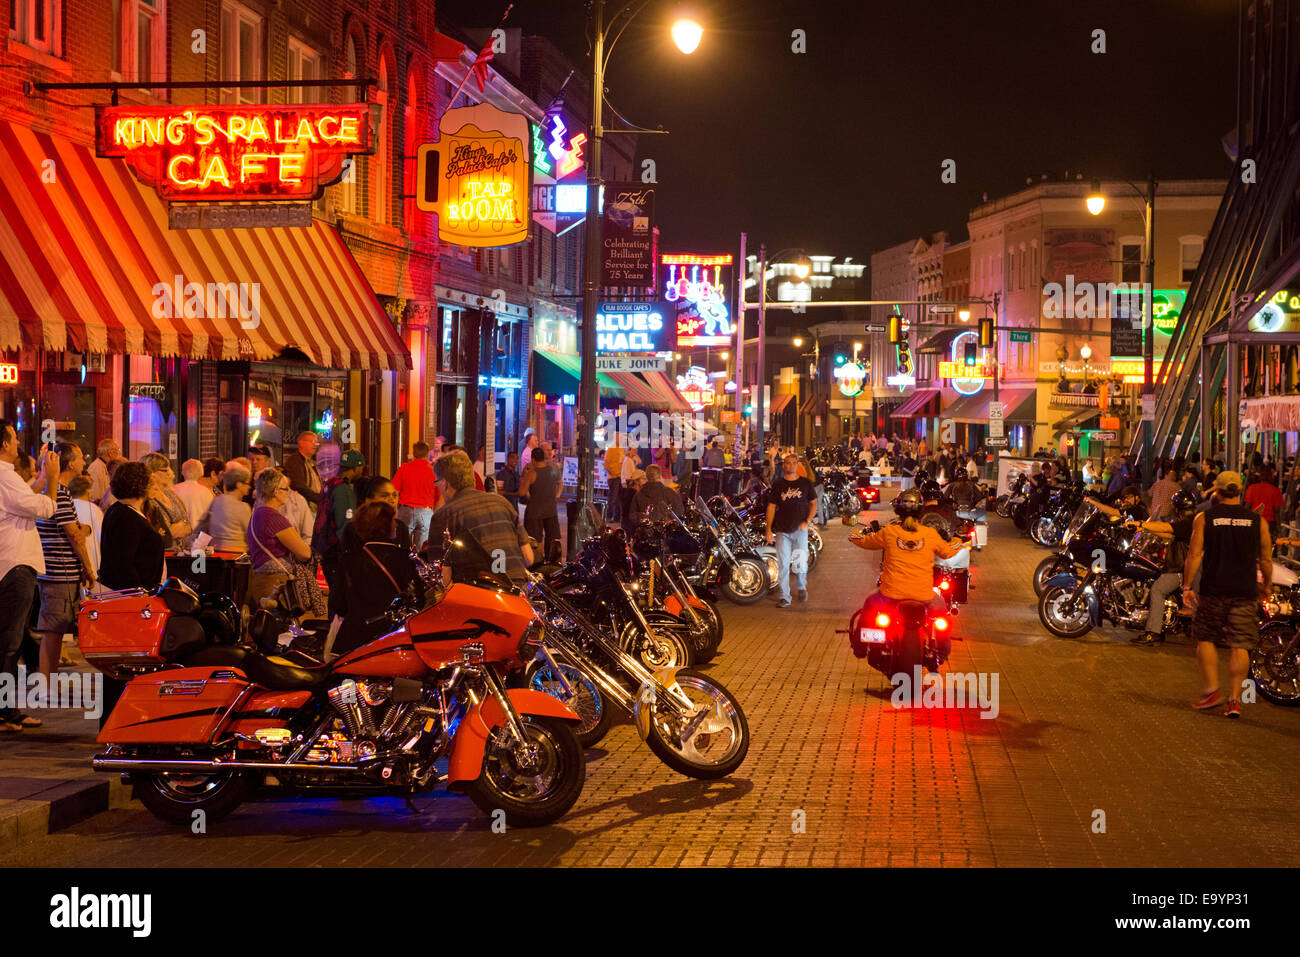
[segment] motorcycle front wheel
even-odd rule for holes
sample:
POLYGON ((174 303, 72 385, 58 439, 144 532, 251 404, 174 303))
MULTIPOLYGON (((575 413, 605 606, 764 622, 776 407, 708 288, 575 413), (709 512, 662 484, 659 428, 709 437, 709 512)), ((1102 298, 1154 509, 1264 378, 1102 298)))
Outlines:
POLYGON ((596 685, 576 668, 564 661, 556 660, 558 671, 573 692, 567 696, 563 685, 549 662, 542 658, 531 665, 527 675, 527 687, 551 696, 563 702, 582 719, 574 728, 574 732, 583 748, 595 747, 608 732, 613 720, 613 710, 596 685))
POLYGON ((1055 523, 1050 517, 1041 516, 1030 525, 1030 537, 1037 544, 1043 547, 1052 548, 1059 542, 1060 532, 1055 523))
POLYGON ((1056 574, 1071 570, 1073 563, 1060 555, 1054 555, 1043 559, 1034 570, 1032 582, 1035 594, 1041 597, 1044 590, 1046 581, 1056 574))
POLYGON ((1262 627, 1257 645, 1251 654, 1250 675, 1263 697, 1276 704, 1287 706, 1300 706, 1300 642, 1293 642, 1294 626, 1278 622, 1262 627))
POLYGON ((1072 610, 1066 607, 1075 589, 1058 586, 1052 586, 1044 591, 1039 600, 1039 613, 1040 621, 1047 630, 1057 637, 1072 639, 1080 638, 1093 629, 1087 603, 1081 599, 1075 603, 1072 610))
POLYGON ((619 634, 619 643, 621 648, 631 654, 648 670, 652 672, 665 668, 675 668, 688 667, 694 663, 692 648, 687 638, 676 625, 680 624, 679 619, 664 612, 650 612, 645 614, 651 627, 651 634, 647 635, 636 621, 628 622, 619 634))
POLYGON ((585 760, 582 748, 570 723, 553 718, 521 713, 520 718, 529 745, 536 749, 536 758, 530 766, 522 763, 508 731, 503 727, 497 727, 487 740, 482 770, 478 778, 465 788, 465 792, 479 809, 490 816, 498 810, 504 811, 507 825, 513 827, 533 827, 551 824, 568 811, 580 796, 585 780, 585 760))
POLYGON ((697 629, 688 611, 683 609, 677 619, 679 626, 685 626, 690 640, 694 665, 707 664, 716 656, 723 634, 723 620, 716 606, 702 598, 703 608, 695 607, 695 613, 702 619, 703 627, 697 629))
POLYGON ((698 779, 713 779, 730 775, 743 761, 749 748, 749 731, 746 718, 738 702, 722 684, 712 677, 690 669, 681 669, 675 675, 675 684, 696 706, 709 709, 692 731, 676 705, 658 700, 653 701, 647 743, 653 753, 670 768, 684 775, 698 779))
POLYGON ((1009 507, 1008 509, 1010 495, 999 495, 995 501, 995 510, 997 515, 1003 518, 1009 518, 1009 507))
POLYGON ((747 555, 738 557, 736 564, 728 580, 721 584, 720 589, 723 595, 730 601, 739 605, 751 605, 763 599, 768 587, 766 564, 756 556, 747 555))

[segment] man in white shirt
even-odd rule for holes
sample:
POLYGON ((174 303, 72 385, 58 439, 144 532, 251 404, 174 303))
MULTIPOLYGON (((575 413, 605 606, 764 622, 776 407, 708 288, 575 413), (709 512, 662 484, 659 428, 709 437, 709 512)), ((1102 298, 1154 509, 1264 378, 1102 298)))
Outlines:
POLYGON ((196 459, 189 459, 182 464, 181 469, 183 481, 173 486, 173 492, 186 508, 191 528, 195 527, 198 521, 213 501, 213 487, 217 475, 206 476, 204 463, 196 459))
MULTIPOLYGON (((7 680, 16 691, 18 679, 17 668, 19 654, 37 585, 37 575, 45 573, 45 561, 35 521, 54 516, 60 468, 58 452, 45 450, 41 458, 39 475, 44 494, 35 493, 17 474, 14 467, 20 449, 15 429, 6 421, 0 419, 0 680, 7 680)), ((0 733, 17 731, 41 724, 39 720, 23 714, 13 706, 0 710, 0 733)))
POLYGON ((108 490, 109 486, 108 464, 115 460, 122 458, 121 446, 113 439, 103 439, 96 448, 96 458, 87 466, 85 474, 91 479, 90 501, 98 504, 108 490))

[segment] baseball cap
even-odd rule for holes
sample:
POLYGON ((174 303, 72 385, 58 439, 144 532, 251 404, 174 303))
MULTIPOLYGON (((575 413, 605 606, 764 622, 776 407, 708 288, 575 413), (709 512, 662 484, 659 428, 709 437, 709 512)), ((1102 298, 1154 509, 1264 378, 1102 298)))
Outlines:
POLYGON ((271 452, 269 446, 263 445, 251 445, 248 450, 248 454, 258 454, 271 458, 271 452))
POLYGON ((365 463, 364 456, 359 451, 353 450, 349 450, 342 453, 340 461, 340 468, 345 469, 364 467, 365 463))
POLYGON ((1239 472, 1231 471, 1222 471, 1216 477, 1214 483, 1214 489, 1223 490, 1234 486, 1240 490, 1244 485, 1242 477, 1239 472))

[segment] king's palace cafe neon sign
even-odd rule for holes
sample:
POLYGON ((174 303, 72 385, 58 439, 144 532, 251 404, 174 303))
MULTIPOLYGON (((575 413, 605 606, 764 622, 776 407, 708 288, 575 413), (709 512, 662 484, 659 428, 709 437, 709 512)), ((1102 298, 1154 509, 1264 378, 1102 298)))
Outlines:
POLYGON ((369 108, 366 104, 257 106, 97 107, 97 154, 124 159, 141 182, 154 187, 163 199, 174 201, 310 201, 319 197, 324 187, 342 178, 344 160, 350 155, 372 152, 369 108))

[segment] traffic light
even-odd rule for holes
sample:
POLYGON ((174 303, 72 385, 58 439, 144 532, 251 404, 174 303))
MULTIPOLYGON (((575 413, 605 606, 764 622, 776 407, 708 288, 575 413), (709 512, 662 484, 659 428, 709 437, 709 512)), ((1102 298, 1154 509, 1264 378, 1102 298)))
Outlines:
POLYGON ((980 318, 979 329, 979 346, 983 348, 992 348, 994 345, 994 321, 991 317, 980 318))
POLYGON ((974 341, 969 341, 964 344, 964 364, 969 367, 976 366, 978 363, 977 345, 974 341))
POLYGON ((842 354, 837 354, 835 358, 835 362, 837 366, 843 365, 846 361, 846 357, 842 354))
POLYGON ((902 317, 897 315, 889 316, 888 323, 888 328, 889 340, 891 344, 898 344, 904 340, 902 317))

